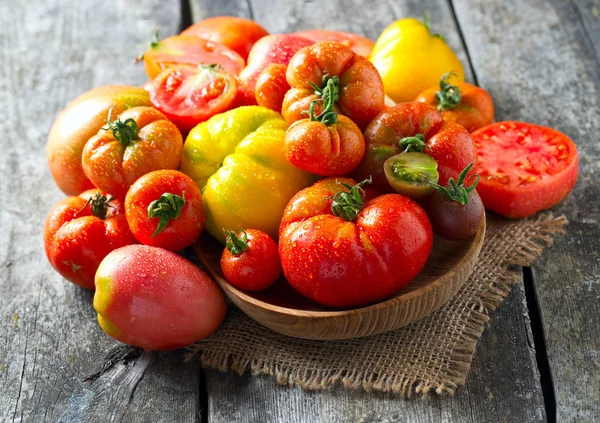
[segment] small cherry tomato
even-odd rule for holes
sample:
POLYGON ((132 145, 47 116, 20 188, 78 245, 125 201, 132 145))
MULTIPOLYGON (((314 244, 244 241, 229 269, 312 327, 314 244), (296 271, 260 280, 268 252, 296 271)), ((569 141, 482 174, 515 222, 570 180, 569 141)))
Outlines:
POLYGON ((422 151, 430 155, 438 164, 439 184, 446 184, 450 177, 458 178, 462 170, 470 163, 476 162, 476 151, 474 142, 469 133, 461 126, 454 122, 444 121, 440 113, 429 105, 419 102, 398 103, 399 104, 380 113, 369 125, 364 133, 366 148, 365 156, 358 169, 358 175, 362 178, 373 177, 373 186, 380 191, 390 191, 390 186, 385 176, 384 163, 388 158, 405 150, 408 142, 412 145, 411 151, 422 151), (416 138, 424 140, 424 146, 414 141, 416 138))
POLYGON ((485 216, 483 203, 475 190, 480 176, 476 176, 471 186, 467 187, 464 184, 467 175, 473 164, 471 164, 463 170, 457 182, 452 177, 446 187, 434 184, 435 191, 423 200, 422 204, 430 219, 434 232, 445 239, 454 240, 459 240, 467 238, 475 234, 479 228, 485 216))
POLYGON ((314 110, 319 100, 314 99, 308 112, 309 118, 294 122, 287 131, 284 146, 284 152, 287 159, 295 166, 312 173, 325 176, 339 176, 350 173, 358 166, 364 156, 365 146, 364 138, 358 126, 345 116, 338 116, 334 111, 334 100, 339 94, 339 82, 337 76, 328 80, 321 113, 316 116, 314 110))
POLYGON ((144 65, 147 74, 150 79, 154 79, 159 74, 167 68, 183 64, 194 65, 206 65, 217 64, 226 72, 236 75, 244 68, 245 62, 243 58, 234 51, 220 44, 192 35, 177 35, 161 40, 158 39, 158 32, 155 32, 155 39, 151 42, 150 47, 143 55, 144 65))
POLYGON ((123 199, 132 183, 145 174, 152 171, 162 169, 178 169, 183 147, 183 142, 181 134, 177 127, 160 112, 153 107, 136 107, 127 110, 115 119, 111 121, 111 112, 108 113, 108 124, 86 143, 82 155, 82 163, 85 174, 92 182, 98 188, 109 193, 118 198, 123 199))
POLYGON ((344 45, 334 42, 319 42, 299 50, 289 62, 286 77, 291 88, 286 94, 282 108, 282 114, 287 123, 290 124, 305 117, 304 113, 314 99, 321 98, 325 95, 328 80, 337 76, 339 80, 339 95, 335 99, 336 111, 352 120, 359 128, 364 129, 378 113, 384 109, 384 93, 382 80, 376 68, 365 58, 355 53, 344 45))
POLYGON ((458 123, 470 132, 474 131, 493 122, 494 118, 494 108, 492 98, 484 89, 468 83, 458 82, 454 85, 450 84, 449 79, 454 73, 445 73, 440 80, 439 87, 433 87, 426 90, 419 95, 416 100, 430 105, 437 108, 441 112, 444 119, 458 123))
POLYGON ((203 230, 205 219, 201 193, 196 183, 188 176, 178 171, 172 170, 159 170, 147 174, 138 179, 131 187, 125 199, 125 205, 127 221, 134 235, 141 243, 176 251, 190 245, 196 240, 203 230))
POLYGON ((112 251, 101 263, 95 276, 97 289, 94 296, 93 304, 101 327, 106 333, 119 341, 148 350, 170 350, 184 347, 209 336, 217 329, 224 319, 227 309, 224 297, 217 284, 194 264, 175 253, 160 248, 142 245, 132 245, 112 251))
POLYGON ((155 78, 150 89, 150 101, 162 112, 184 133, 189 132, 193 127, 215 115, 231 109, 234 105, 238 94, 238 83, 233 75, 219 70, 215 64, 207 66, 201 65, 199 67, 182 65, 166 69, 155 78))
POLYGON ((384 172, 388 182, 394 191, 400 194, 406 195, 412 198, 421 198, 431 193, 434 189, 431 184, 436 184, 439 178, 436 161, 430 156, 424 153, 416 152, 406 152, 389 157, 384 163, 384 172))
POLYGON ((181 33, 184 35, 192 35, 200 37, 225 46, 236 52, 246 61, 253 45, 260 39, 268 35, 268 32, 261 26, 252 20, 230 16, 217 16, 202 20, 192 25, 181 33))
POLYGON ((278 279, 282 271, 277 244, 270 236, 261 231, 249 229, 236 233, 232 231, 226 231, 226 245, 221 258, 221 268, 226 279, 234 286, 240 289, 250 291, 259 291, 267 289, 278 279))
POLYGON ((137 242, 128 226, 121 201, 95 189, 83 192, 78 196, 66 198, 54 206, 46 219, 44 229, 44 244, 47 257, 50 263, 64 278, 73 283, 94 291, 94 276, 103 258, 114 249, 137 242))
POLYGON ((486 208, 510 218, 523 218, 545 209, 552 207, 564 199, 575 185, 578 175, 579 164, 577 148, 571 139, 564 134, 551 128, 526 123, 509 121, 496 123, 480 129, 472 134, 477 146, 477 162, 474 169, 481 177, 477 190, 486 208))
POLYGON ((354 51, 355 53, 367 58, 369 57, 375 44, 374 41, 354 33, 340 31, 324 30, 308 30, 295 33, 295 34, 306 38, 314 42, 325 41, 333 41, 344 45, 354 51))
POLYGON ((359 307, 386 299, 407 285, 423 268, 430 254, 433 243, 433 234, 430 222, 425 212, 414 200, 400 194, 390 194, 377 197, 369 201, 359 183, 347 178, 326 178, 301 191, 291 200, 286 208, 280 227, 279 248, 283 271, 290 284, 301 294, 325 306, 341 308, 359 307))
POLYGON ((255 95, 258 105, 280 112, 282 107, 283 102, 285 95, 290 88, 290 87, 286 79, 286 74, 287 66, 282 64, 271 64, 262 71, 256 81, 255 90, 255 95))

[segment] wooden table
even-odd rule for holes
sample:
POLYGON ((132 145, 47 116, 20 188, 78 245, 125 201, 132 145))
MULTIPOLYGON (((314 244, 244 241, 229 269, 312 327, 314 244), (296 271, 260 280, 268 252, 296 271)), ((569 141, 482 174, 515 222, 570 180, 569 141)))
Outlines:
POLYGON ((596 0, 503 0, 410 0, 320 0, 192 0, 0 0, 0 199, 0 421, 127 422, 474 422, 600 421, 600 205, 600 51, 600 3, 596 0), (488 89, 496 102, 496 120, 517 119, 554 127, 570 135, 580 147, 581 171, 576 190, 554 213, 565 213, 571 221, 566 235, 560 237, 531 268, 523 269, 523 284, 518 284, 493 316, 477 348, 467 382, 454 397, 433 397, 408 401, 389 395, 339 389, 328 392, 310 392, 277 386, 269 377, 238 376, 200 369, 198 362, 184 363, 181 352, 140 354, 120 345, 100 331, 91 304, 92 294, 63 281, 46 262, 42 245, 42 225, 47 210, 62 197, 46 168, 45 139, 53 120, 68 101, 92 87, 109 83, 141 84, 145 79, 142 66, 132 64, 157 26, 165 37, 204 17, 227 14, 253 18, 273 33, 318 27, 355 31, 375 39, 385 26, 400 17, 420 16, 428 9, 431 13, 433 29, 443 34, 464 62, 469 79, 488 89))

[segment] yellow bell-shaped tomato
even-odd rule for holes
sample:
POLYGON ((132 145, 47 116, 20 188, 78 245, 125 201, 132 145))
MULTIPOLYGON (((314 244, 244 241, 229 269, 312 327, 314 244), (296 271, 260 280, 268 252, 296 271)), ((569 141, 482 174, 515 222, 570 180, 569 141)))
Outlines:
POLYGON ((437 85, 442 75, 448 72, 454 72, 456 78, 452 82, 464 81, 464 70, 457 56, 439 34, 431 34, 429 25, 413 18, 406 18, 394 22, 385 29, 377 40, 371 55, 370 60, 378 70, 383 80, 385 93, 396 102, 402 102, 413 101, 421 92, 430 87, 437 85))
POLYGON ((203 191, 203 200, 206 213, 206 229, 217 239, 224 243, 225 238, 223 230, 254 229, 262 230, 276 239, 284 208, 292 197, 300 190, 310 185, 315 180, 314 176, 290 164, 285 157, 283 147, 287 125, 279 113, 260 106, 248 106, 238 108, 215 116, 192 129, 184 143, 181 171, 193 178, 203 191))

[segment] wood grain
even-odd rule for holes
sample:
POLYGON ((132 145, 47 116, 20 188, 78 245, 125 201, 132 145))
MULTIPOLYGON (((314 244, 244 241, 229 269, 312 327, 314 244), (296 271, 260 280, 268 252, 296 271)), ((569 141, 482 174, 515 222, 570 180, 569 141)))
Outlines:
POLYGON ((177 31, 180 18, 178 6, 157 0, 141 0, 134 2, 115 0, 95 1, 33 0, 29 1, 0 1, 0 107, 3 112, 0 127, 3 135, 0 139, 0 196, 8 200, 0 208, 0 391, 0 421, 55 421, 70 422, 93 421, 194 421, 199 412, 199 367, 197 363, 183 364, 179 356, 133 354, 129 348, 112 358, 112 365, 102 370, 106 354, 119 344, 103 333, 97 324, 91 303, 92 294, 65 282, 48 264, 43 251, 42 227, 46 212, 63 196, 55 186, 46 165, 45 146, 48 131, 59 111, 73 98, 92 87, 111 82, 139 84, 145 80, 143 68, 134 66, 133 59, 147 45, 147 41, 157 25, 165 36, 177 31), (86 376, 98 372, 93 380, 85 381, 86 376))
POLYGON ((421 319, 438 309, 452 298, 472 273, 484 240, 486 223, 484 219, 477 233, 468 239, 460 241, 449 241, 436 237, 430 257, 421 273, 406 287, 391 298, 373 305, 356 309, 335 311, 321 306, 304 298, 291 287, 283 277, 267 290, 256 293, 245 292, 234 287, 223 276, 220 263, 222 247, 218 242, 207 236, 202 237, 194 246, 198 258, 233 303, 249 316, 263 325, 285 335, 304 339, 335 340, 357 338, 391 331, 421 319))
POLYGON ((533 267, 533 280, 542 322, 556 399, 557 421, 593 421, 600 418, 600 243, 600 187, 597 180, 600 175, 600 144, 597 137, 600 132, 600 64, 598 60, 598 33, 600 14, 598 2, 586 1, 571 2, 534 0, 526 2, 514 0, 495 2, 484 0, 456 0, 455 5, 456 13, 464 33, 479 83, 489 90, 495 100, 497 120, 516 119, 554 127, 572 137, 580 152, 580 176, 574 191, 554 212, 558 214, 565 213, 570 221, 566 235, 557 239, 554 246, 546 250, 533 267))

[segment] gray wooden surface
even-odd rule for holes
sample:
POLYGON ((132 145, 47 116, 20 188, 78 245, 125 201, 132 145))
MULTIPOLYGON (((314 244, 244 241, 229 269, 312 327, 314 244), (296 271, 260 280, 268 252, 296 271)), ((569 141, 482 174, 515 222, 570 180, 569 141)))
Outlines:
POLYGON ((0 0, 0 109, 5 113, 0 123, 0 199, 0 397, 0 421, 273 422, 466 422, 506 422, 600 420, 600 272, 599 255, 600 190, 594 183, 599 172, 600 88, 600 4, 596 1, 510 1, 474 0, 381 1, 219 0, 181 0, 85 0, 0 0), (51 178, 45 162, 45 137, 55 117, 69 100, 94 86, 113 82, 139 84, 145 80, 143 69, 132 62, 157 26, 164 36, 175 33, 191 21, 222 14, 252 17, 273 33, 321 27, 359 32, 374 38, 390 21, 405 16, 419 16, 429 9, 435 29, 444 34, 466 65, 467 76, 492 92, 497 108, 496 119, 519 119, 553 126, 573 136, 581 151, 581 178, 572 196, 556 210, 572 220, 568 229, 525 276, 526 289, 517 285, 491 319, 476 351, 468 381, 453 397, 434 397, 405 401, 392 396, 339 389, 320 393, 276 386, 272 379, 201 371, 197 363, 184 363, 180 353, 145 353, 118 344, 99 330, 91 304, 91 294, 64 282, 45 261, 40 230, 47 210, 62 197, 51 178))

